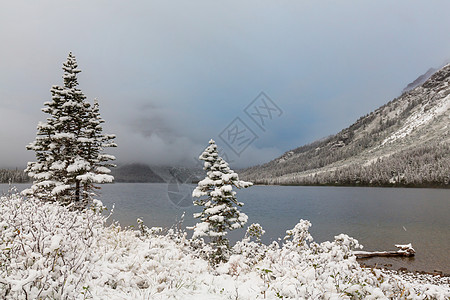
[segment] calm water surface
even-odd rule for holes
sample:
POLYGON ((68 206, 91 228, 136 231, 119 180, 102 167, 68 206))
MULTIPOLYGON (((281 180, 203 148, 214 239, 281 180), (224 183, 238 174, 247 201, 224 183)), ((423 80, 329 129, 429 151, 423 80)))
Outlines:
MULTIPOLYGON (((367 251, 380 250, 396 250, 394 244, 411 243, 416 250, 416 258, 403 258, 373 259, 365 261, 370 264, 392 264, 394 268, 405 267, 411 270, 433 271, 437 269, 450 274, 450 259, 448 254, 450 247, 450 190, 436 189, 368 188, 340 187, 263 186, 255 186, 247 189, 238 190, 237 199, 245 204, 241 210, 249 216, 249 223, 260 223, 266 232, 262 241, 267 243, 284 237, 286 230, 293 228, 300 219, 310 220, 312 224, 310 231, 316 242, 332 240, 335 235, 345 233, 359 241, 367 251)), ((173 186, 168 184, 150 183, 118 183, 102 186, 100 198, 109 209, 115 204, 113 218, 125 226, 136 225, 136 218, 141 217, 148 226, 170 227, 179 220, 183 212, 186 212, 184 226, 191 226, 196 223, 192 216, 193 212, 200 212, 200 208, 191 205, 192 201, 190 194, 194 186, 190 185, 173 186)), ((244 230, 236 230, 229 236, 234 241, 243 237, 244 230)), ((7 191, 7 185, 0 185, 0 190, 7 191)), ((19 190, 29 185, 18 185, 19 190)))

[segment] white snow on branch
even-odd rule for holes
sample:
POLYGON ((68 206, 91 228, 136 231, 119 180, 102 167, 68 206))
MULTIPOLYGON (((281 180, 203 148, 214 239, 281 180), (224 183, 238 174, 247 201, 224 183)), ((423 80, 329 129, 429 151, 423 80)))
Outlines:
POLYGON ((54 134, 52 137, 55 139, 74 139, 75 137, 76 136, 72 133, 62 132, 61 132, 54 134))
POLYGON ((53 188, 51 192, 53 195, 57 195, 69 189, 70 189, 70 185, 57 185, 57 186, 53 188))
POLYGON ((75 173, 80 171, 83 170, 89 170, 91 165, 90 164, 90 163, 81 158, 76 158, 78 159, 75 159, 74 163, 68 166, 67 168, 67 172, 71 173, 75 173))

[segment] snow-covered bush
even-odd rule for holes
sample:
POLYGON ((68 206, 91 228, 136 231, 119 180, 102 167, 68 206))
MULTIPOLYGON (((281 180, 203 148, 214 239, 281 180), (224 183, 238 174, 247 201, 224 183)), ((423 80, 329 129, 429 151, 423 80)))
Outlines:
POLYGON ((207 173, 206 179, 201 180, 193 191, 192 196, 200 199, 194 201, 194 205, 203 206, 203 211, 199 213, 194 214, 194 218, 200 218, 201 222, 197 223, 192 229, 194 229, 193 238, 204 237, 208 237, 213 250, 210 254, 210 260, 213 265, 227 260, 229 256, 229 242, 226 236, 228 231, 242 227, 247 221, 248 217, 237 208, 244 204, 237 201, 233 187, 240 188, 250 187, 252 183, 239 180, 238 174, 229 168, 229 164, 220 157, 214 140, 210 140, 209 145, 200 156, 199 159, 204 161, 204 169, 207 173))
MULTIPOLYGON (((275 242, 268 246, 252 241, 248 235, 233 248, 230 259, 214 268, 202 257, 201 250, 205 245, 202 239, 187 240, 182 230, 173 229, 149 228, 140 221, 139 230, 123 229, 117 224, 106 226, 104 217, 92 210, 74 211, 53 203, 46 203, 33 199, 24 199, 16 194, 0 197, 0 299, 12 300, 21 299, 235 299, 419 299, 448 299, 450 295, 449 279, 422 275, 406 275, 384 270, 360 268, 351 249, 357 246, 357 241, 345 235, 338 235, 334 241, 317 244, 307 239, 309 224, 302 220, 291 232, 293 238, 280 246, 275 242), (296 243, 291 240, 307 242, 296 243)), ((261 232, 260 227, 253 225, 249 227, 261 232)), ((96 210, 102 205, 97 203, 96 210)))
POLYGON ((311 242, 313 239, 309 232, 309 228, 311 227, 311 223, 309 221, 301 219, 299 223, 295 225, 294 229, 288 230, 286 232, 286 236, 283 238, 286 242, 285 246, 288 248, 294 249, 298 249, 300 250, 306 247, 307 247, 307 242, 311 242))
MULTIPOLYGON (((314 243, 308 230, 312 223, 302 219, 292 230, 287 231, 286 242, 279 248, 275 242, 270 246, 255 247, 256 243, 250 242, 246 239, 237 243, 233 249, 234 253, 228 262, 218 267, 219 271, 235 277, 239 277, 241 281, 254 280, 258 287, 260 293, 259 298, 277 299, 277 298, 290 299, 447 299, 450 295, 449 280, 444 278, 445 285, 437 286, 418 282, 416 278, 412 280, 406 280, 394 272, 375 269, 362 269, 351 251, 360 247, 358 241, 344 234, 337 235, 333 242, 314 243)), ((253 298, 258 298, 256 294, 253 298)))
POLYGON ((41 202, 33 198, 25 200, 16 194, 6 197, 2 197, 0 203, 0 297, 11 299, 35 299, 42 298, 63 299, 67 298, 75 292, 80 293, 83 289, 83 279, 92 267, 91 261, 93 254, 91 249, 96 246, 99 231, 103 230, 104 218, 99 214, 90 210, 80 213, 76 213, 60 206, 41 202))
POLYGON ((257 243, 261 243, 261 239, 265 232, 262 227, 259 223, 253 223, 248 227, 244 238, 250 240, 253 238, 257 243))
MULTIPOLYGON (((195 294, 196 284, 194 280, 199 272, 205 272, 209 266, 206 260, 193 258, 190 248, 183 243, 175 241, 181 235, 170 229, 165 235, 157 228, 148 228, 148 235, 141 235, 141 231, 121 228, 119 224, 105 225, 106 218, 97 212, 101 204, 97 201, 95 210, 74 211, 67 207, 48 202, 43 202, 33 198, 26 199, 16 194, 0 197, 0 299, 132 299, 151 298, 155 294, 165 298, 177 295, 181 297, 186 293, 195 294)), ((197 279, 199 285, 204 286, 201 280, 197 279)))
POLYGON ((236 259, 236 255, 242 256, 242 261, 245 265, 248 268, 255 265, 263 259, 268 247, 262 244, 261 243, 261 238, 265 231, 262 228, 260 224, 251 224, 247 229, 246 233, 244 237, 241 241, 236 242, 232 249, 232 253, 235 255, 234 259, 236 259), (252 241, 253 238, 256 241, 252 241))

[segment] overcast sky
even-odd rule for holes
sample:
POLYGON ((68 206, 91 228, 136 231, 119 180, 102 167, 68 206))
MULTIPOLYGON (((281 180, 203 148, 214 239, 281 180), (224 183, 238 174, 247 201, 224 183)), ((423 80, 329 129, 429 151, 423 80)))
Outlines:
POLYGON ((46 115, 40 111, 44 102, 50 100, 50 87, 55 84, 62 84, 62 65, 69 51, 73 52, 82 71, 79 75, 80 88, 90 100, 98 98, 107 133, 117 133, 118 148, 114 151, 119 163, 140 161, 151 164, 191 164, 213 137, 234 168, 266 162, 289 150, 337 132, 378 107, 398 96, 403 88, 430 67, 437 67, 450 58, 450 1, 242 1, 105 1, 2 1, 0 12, 0 167, 24 167, 27 161, 34 160, 34 153, 25 150, 25 145, 34 140, 38 121, 45 121, 46 115), (263 91, 270 99, 255 98, 263 91), (232 134, 237 129, 245 135, 240 137, 232 134))

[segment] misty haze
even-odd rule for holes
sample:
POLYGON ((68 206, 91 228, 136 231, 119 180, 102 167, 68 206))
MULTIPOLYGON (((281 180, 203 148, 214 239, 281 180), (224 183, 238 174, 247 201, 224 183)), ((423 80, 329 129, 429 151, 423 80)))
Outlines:
POLYGON ((203 0, 173 1, 95 2, 97 1, 16 1, 3 4, 0 13, 0 268, 0 299, 450 299, 450 293, 450 99, 450 4, 445 1, 310 2, 230 1, 222 3, 203 0))

